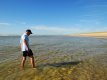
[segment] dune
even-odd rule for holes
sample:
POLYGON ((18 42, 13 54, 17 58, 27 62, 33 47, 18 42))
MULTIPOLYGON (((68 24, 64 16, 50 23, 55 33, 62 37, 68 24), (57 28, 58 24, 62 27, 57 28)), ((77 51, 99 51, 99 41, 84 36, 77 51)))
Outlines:
POLYGON ((100 37, 98 38, 102 37, 105 38, 103 37, 107 37, 107 32, 91 32, 93 33, 88 33, 76 34, 69 35, 69 36, 73 36, 84 37, 100 37))

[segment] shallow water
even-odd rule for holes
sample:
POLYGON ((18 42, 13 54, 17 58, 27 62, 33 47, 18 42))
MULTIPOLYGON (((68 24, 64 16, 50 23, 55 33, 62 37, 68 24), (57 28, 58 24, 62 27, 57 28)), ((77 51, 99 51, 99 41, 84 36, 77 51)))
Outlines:
POLYGON ((36 69, 32 69, 28 59, 27 60, 24 70, 20 70, 19 66, 20 64, 20 60, 22 53, 19 47, 20 37, 14 36, 5 37, 7 36, 3 37, 0 37, 0 80, 107 80, 107 40, 95 38, 74 37, 60 36, 32 36, 30 37, 30 41, 31 47, 34 53, 35 61, 37 67, 36 69))
MULTIPOLYGON (((76 54, 80 54, 82 55, 77 55, 79 56, 75 58, 83 57, 87 55, 100 54, 106 53, 107 52, 106 47, 107 49, 107 40, 94 38, 82 37, 76 37, 60 36, 31 36, 30 39, 30 44, 32 49, 34 53, 35 54, 39 55, 41 54, 54 53, 54 56, 59 57, 58 55, 60 55, 60 57, 62 57, 66 55, 64 54, 69 55, 76 54), (58 54, 55 54, 56 53, 58 54)), ((0 62, 7 60, 16 58, 21 55, 20 48, 19 50, 20 40, 20 36, 1 36, 0 39, 0 62)))

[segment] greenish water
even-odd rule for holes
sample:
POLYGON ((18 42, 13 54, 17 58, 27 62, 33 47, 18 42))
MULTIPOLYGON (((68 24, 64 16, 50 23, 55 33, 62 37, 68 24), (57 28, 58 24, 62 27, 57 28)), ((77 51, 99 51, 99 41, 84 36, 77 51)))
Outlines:
MULTIPOLYGON (((48 55, 49 54, 55 54, 52 56, 49 56, 45 57, 44 55, 44 59, 45 58, 49 57, 47 58, 49 59, 53 58, 54 55, 55 58, 60 58, 64 57, 69 56, 70 59, 71 57, 71 56, 75 54, 77 56, 72 58, 75 58, 73 59, 75 60, 82 59, 86 57, 91 56, 98 54, 103 54, 107 52, 107 40, 101 39, 92 38, 76 37, 59 36, 31 36, 30 39, 30 44, 35 56, 46 54, 48 55)), ((20 36, 1 36, 0 39, 0 62, 8 60, 17 58, 18 57, 22 54, 19 47, 20 45, 20 36)))
POLYGON ((7 36, 3 37, 0 37, 0 80, 107 80, 107 40, 105 39, 92 38, 76 37, 58 36, 34 36, 30 37, 30 43, 32 50, 34 54, 36 69, 32 69, 28 58, 25 64, 24 70, 20 69, 20 64, 22 56, 22 52, 21 52, 19 47, 20 37, 16 36, 11 36, 5 37, 7 36))

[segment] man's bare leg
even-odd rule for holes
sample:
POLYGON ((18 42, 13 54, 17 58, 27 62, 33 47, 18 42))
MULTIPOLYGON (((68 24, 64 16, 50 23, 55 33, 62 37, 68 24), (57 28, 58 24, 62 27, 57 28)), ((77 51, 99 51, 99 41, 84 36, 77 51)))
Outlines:
POLYGON ((33 68, 37 67, 35 66, 34 57, 32 56, 30 56, 30 61, 33 68))
POLYGON ((21 63, 21 67, 23 70, 24 66, 26 60, 26 57, 23 57, 21 63))

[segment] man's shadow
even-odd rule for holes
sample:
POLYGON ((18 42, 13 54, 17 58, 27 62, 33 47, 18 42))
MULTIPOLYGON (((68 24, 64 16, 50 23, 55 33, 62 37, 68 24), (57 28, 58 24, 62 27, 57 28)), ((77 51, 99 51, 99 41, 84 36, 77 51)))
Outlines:
POLYGON ((52 64, 48 63, 39 65, 36 67, 42 67, 42 68, 47 66, 58 67, 70 66, 71 64, 71 66, 76 65, 82 62, 83 61, 74 61, 70 62, 66 62, 54 63, 50 63, 52 64))

